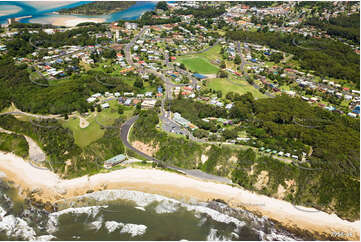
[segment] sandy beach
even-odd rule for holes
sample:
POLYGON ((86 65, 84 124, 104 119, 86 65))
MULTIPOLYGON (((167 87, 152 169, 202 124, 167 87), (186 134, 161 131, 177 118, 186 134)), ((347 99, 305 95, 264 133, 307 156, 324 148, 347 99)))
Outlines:
POLYGON ((21 158, 9 153, 0 152, 0 170, 6 174, 7 179, 15 182, 23 191, 27 190, 29 191, 38 190, 35 197, 45 202, 47 201, 54 202, 58 200, 84 194, 90 190, 96 191, 107 189, 126 189, 158 194, 177 199, 196 199, 199 201, 208 201, 214 199, 221 199, 228 203, 231 207, 241 207, 261 215, 266 216, 281 223, 283 225, 292 228, 296 228, 309 231, 313 233, 333 235, 343 233, 349 237, 339 237, 339 239, 350 240, 360 240, 360 221, 352 222, 341 219, 334 214, 329 214, 310 208, 295 206, 288 202, 253 193, 244 189, 227 185, 204 181, 177 174, 156 169, 127 168, 118 170, 108 173, 97 174, 90 177, 86 176, 69 180, 63 180, 49 170, 37 169, 21 158))
POLYGON ((18 12, 22 9, 21 8, 16 6, 10 5, 1 5, 0 10, 0 17, 3 16, 17 13, 18 12))
POLYGON ((104 18, 96 17, 90 18, 66 15, 59 15, 57 16, 41 17, 37 18, 33 18, 28 22, 34 23, 47 24, 51 24, 55 26, 62 26, 71 27, 75 26, 80 23, 88 22, 101 23, 105 22, 107 20, 104 18))
POLYGON ((26 3, 31 6, 39 10, 43 10, 42 11, 47 9, 51 9, 68 5, 72 3, 74 3, 74 1, 54 1, 27 1, 26 3))

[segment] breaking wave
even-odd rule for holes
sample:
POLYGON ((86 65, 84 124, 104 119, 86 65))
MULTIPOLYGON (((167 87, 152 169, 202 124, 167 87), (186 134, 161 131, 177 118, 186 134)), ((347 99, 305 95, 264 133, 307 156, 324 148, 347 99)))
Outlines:
POLYGON ((133 237, 140 235, 142 235, 146 232, 147 226, 139 224, 125 224, 120 222, 112 221, 107 221, 105 224, 105 226, 109 233, 111 233, 121 228, 120 233, 128 233, 133 237))
POLYGON ((0 206, 0 232, 5 235, 11 240, 35 240, 39 241, 62 240, 62 233, 69 228, 69 222, 63 223, 70 220, 74 225, 84 224, 82 234, 78 234, 76 228, 74 231, 70 230, 69 238, 82 239, 86 233, 106 236, 113 238, 118 235, 127 235, 131 237, 144 236, 153 238, 156 227, 149 220, 129 219, 121 212, 128 208, 129 204, 113 206, 113 201, 124 201, 134 203, 129 206, 142 212, 136 213, 135 216, 164 216, 168 219, 182 218, 186 214, 192 217, 189 221, 194 221, 194 226, 203 231, 203 240, 218 241, 240 240, 248 233, 252 234, 252 240, 295 240, 299 239, 292 234, 279 229, 265 217, 260 217, 242 209, 234 209, 223 203, 215 202, 202 203, 194 201, 187 203, 159 195, 127 190, 104 190, 60 201, 65 209, 55 212, 49 213, 41 209, 32 208, 23 210, 20 215, 8 214, 14 204, 5 194, 1 194, 3 202, 0 206), (64 220, 60 219, 63 215, 71 215, 64 220), (107 211, 118 211, 119 213, 107 213, 107 211), (5 206, 4 201, 8 202, 5 206))
POLYGON ((48 224, 47 228, 47 232, 51 234, 57 231, 57 227, 59 223, 59 217, 62 215, 71 213, 72 214, 86 214, 91 217, 95 218, 96 216, 99 212, 101 208, 105 208, 108 206, 89 206, 89 207, 69 208, 56 212, 49 214, 48 224))

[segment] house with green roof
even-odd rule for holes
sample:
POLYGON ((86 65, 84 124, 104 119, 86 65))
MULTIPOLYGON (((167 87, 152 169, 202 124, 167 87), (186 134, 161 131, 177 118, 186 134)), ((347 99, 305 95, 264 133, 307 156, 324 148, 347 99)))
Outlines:
POLYGON ((127 157, 126 156, 122 154, 119 154, 109 159, 104 162, 104 167, 108 169, 109 169, 118 164, 127 159, 127 157))

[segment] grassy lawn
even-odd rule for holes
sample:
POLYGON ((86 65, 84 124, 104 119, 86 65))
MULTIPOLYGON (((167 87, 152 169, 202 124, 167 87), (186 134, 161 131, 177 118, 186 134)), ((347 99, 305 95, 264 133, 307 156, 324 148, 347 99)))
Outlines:
POLYGON ((30 73, 30 77, 32 80, 36 80, 41 78, 41 76, 36 72, 32 72, 30 73))
POLYGON ((91 69, 90 65, 82 61, 80 61, 79 64, 81 67, 85 69, 85 71, 91 70, 91 69))
POLYGON ((274 62, 265 62, 265 65, 268 67, 272 67, 276 65, 278 65, 274 62))
POLYGON ((267 96, 263 94, 256 89, 247 82, 243 80, 235 79, 226 79, 216 78, 214 79, 210 79, 208 82, 207 87, 216 90, 221 90, 224 96, 229 92, 236 92, 240 94, 240 95, 245 94, 250 91, 254 97, 257 98, 266 98, 267 96), (237 85, 233 83, 237 83, 239 85, 237 85), (231 80, 232 82, 229 81, 231 80))
POLYGON ((350 101, 346 100, 343 100, 340 105, 341 106, 346 107, 346 109, 349 105, 350 101))
POLYGON ((184 64, 185 65, 187 69, 191 70, 192 72, 196 72, 202 74, 216 74, 218 71, 218 67, 210 63, 209 62, 206 58, 200 57, 179 57, 177 61, 184 64))
POLYGON ((193 55, 183 56, 177 57, 177 61, 181 63, 185 64, 185 66, 193 72, 197 72, 203 74, 216 74, 219 69, 218 67, 210 63, 209 61, 214 61, 218 59, 220 60, 222 59, 220 53, 221 46, 218 44, 213 47, 207 51, 203 53, 193 55))
POLYGON ((290 86, 286 85, 283 85, 279 87, 280 90, 285 91, 290 91, 290 86))
POLYGON ((199 54, 198 54, 195 56, 201 57, 208 58, 206 59, 213 60, 220 59, 221 61, 220 49, 221 51, 221 47, 218 43, 217 45, 213 47, 207 51, 203 53, 199 54))
MULTIPOLYGON (((120 117, 117 111, 117 104, 115 100, 109 101, 110 108, 103 110, 99 113, 94 112, 89 115, 86 119, 90 124, 85 128, 80 128, 79 124, 80 122, 79 117, 73 117, 68 119, 70 120, 63 121, 63 126, 72 130, 75 141, 75 143, 81 147, 84 147, 97 140, 103 136, 105 131, 106 130, 102 129, 98 123, 96 123, 96 119, 100 123, 105 126, 109 126, 113 124, 116 119, 120 117)), ((131 115, 132 110, 131 108, 127 108, 122 116, 126 117, 131 115)))

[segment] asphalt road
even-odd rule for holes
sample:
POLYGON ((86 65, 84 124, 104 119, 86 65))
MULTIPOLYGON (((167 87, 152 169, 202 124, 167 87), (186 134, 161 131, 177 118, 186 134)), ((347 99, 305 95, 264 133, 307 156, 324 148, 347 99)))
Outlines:
POLYGON ((227 178, 213 175, 206 173, 196 169, 191 170, 185 169, 170 165, 166 164, 166 163, 146 154, 132 146, 129 142, 128 139, 128 135, 131 128, 135 122, 138 118, 138 116, 134 116, 123 124, 121 128, 120 135, 122 141, 125 146, 140 155, 149 160, 151 160, 155 162, 159 165, 165 168, 171 169, 177 171, 186 175, 201 179, 209 180, 223 183, 232 184, 231 180, 227 178))
MULTIPOLYGON (((247 77, 248 77, 248 73, 244 70, 244 66, 248 63, 244 57, 242 52, 241 50, 240 41, 237 41, 237 49, 239 54, 241 58, 241 64, 240 66, 242 74, 246 76, 247 77)), ((268 92, 263 93, 269 97, 273 98, 276 97, 268 92)), ((251 85, 255 88, 259 90, 260 88, 260 86, 254 83, 251 85)))
POLYGON ((149 27, 143 27, 143 29, 130 41, 131 42, 127 44, 124 51, 125 53, 125 57, 127 61, 128 64, 132 66, 134 66, 134 63, 131 57, 131 52, 130 50, 131 48, 135 43, 138 39, 140 37, 141 37, 148 28, 149 27))

